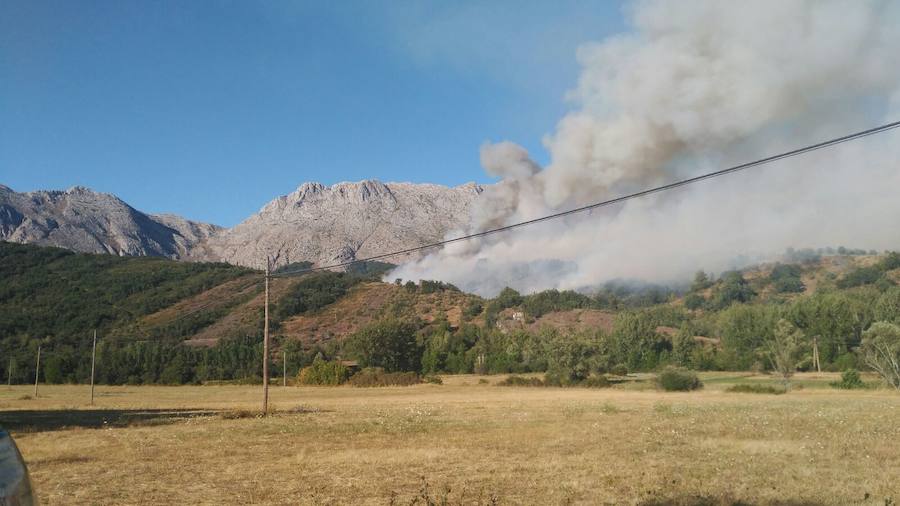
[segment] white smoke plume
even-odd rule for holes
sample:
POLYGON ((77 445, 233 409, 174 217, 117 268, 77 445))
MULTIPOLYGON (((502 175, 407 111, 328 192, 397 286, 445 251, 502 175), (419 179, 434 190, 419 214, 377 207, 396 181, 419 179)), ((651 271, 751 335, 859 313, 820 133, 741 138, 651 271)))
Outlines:
MULTIPOLYGON (((583 72, 571 98, 576 106, 544 140, 552 161, 540 169, 521 147, 507 141, 482 146, 481 161, 487 172, 503 179, 486 190, 473 212, 470 227, 449 236, 480 231, 603 200, 620 194, 744 162, 900 118, 900 2, 822 0, 736 2, 716 0, 668 1, 639 1, 628 8, 633 31, 578 49, 583 72)), ((550 288, 579 289, 616 279, 677 283, 699 268, 717 271, 738 266, 741 258, 762 258, 790 247, 845 246, 878 250, 900 247, 900 131, 893 132, 619 205, 448 247, 397 269, 390 278, 445 280, 484 295, 492 295, 507 285, 526 292, 550 288)))

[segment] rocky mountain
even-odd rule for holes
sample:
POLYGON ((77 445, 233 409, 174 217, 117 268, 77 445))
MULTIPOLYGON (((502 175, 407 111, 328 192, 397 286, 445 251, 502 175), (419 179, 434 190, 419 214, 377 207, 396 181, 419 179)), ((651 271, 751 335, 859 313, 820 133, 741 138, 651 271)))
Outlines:
POLYGON ((261 269, 266 253, 273 255, 278 266, 300 261, 309 261, 322 265, 371 256, 439 240, 452 230, 461 228, 468 220, 470 206, 483 189, 473 183, 451 188, 432 184, 389 183, 370 181, 348 182, 327 186, 317 183, 304 183, 292 193, 275 199, 240 224, 229 229, 191 221, 172 215, 149 215, 136 210, 115 196, 77 187, 64 191, 42 191, 18 193, 0 184, 0 241, 56 246, 82 252, 158 256, 199 261, 222 261, 261 269))
POLYGON ((190 248, 221 229, 217 226, 193 222, 174 216, 154 216, 140 212, 113 195, 97 192, 77 186, 65 191, 41 191, 18 193, 0 184, 0 240, 12 242, 56 246, 82 252, 137 256, 162 256, 172 258, 182 258, 188 255, 190 248))
POLYGON ((360 182, 343 182, 329 187, 318 183, 305 183, 292 193, 278 198, 265 205, 259 212, 238 225, 214 235, 194 250, 196 258, 214 259, 245 266, 262 267, 266 251, 275 256, 277 266, 299 261, 311 261, 319 265, 337 263, 376 255, 440 240, 450 231, 461 228, 468 221, 470 205, 483 190, 478 184, 470 183, 452 188, 431 184, 390 183, 368 180, 360 182))

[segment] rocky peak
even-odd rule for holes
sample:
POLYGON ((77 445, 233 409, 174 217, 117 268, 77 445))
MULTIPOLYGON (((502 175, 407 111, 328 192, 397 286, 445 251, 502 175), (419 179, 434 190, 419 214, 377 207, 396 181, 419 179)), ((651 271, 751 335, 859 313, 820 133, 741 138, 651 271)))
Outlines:
POLYGON ((484 188, 471 182, 453 188, 434 184, 384 183, 376 180, 343 182, 328 186, 315 182, 303 183, 292 193, 274 199, 237 226, 227 229, 190 221, 175 215, 148 215, 133 208, 113 195, 94 191, 81 185, 62 191, 17 192, 0 185, 0 240, 58 246, 78 251, 132 255, 150 255, 204 261, 223 261, 258 268, 266 255, 276 256, 278 265, 308 260, 320 265, 373 256, 437 241, 452 231, 463 229, 469 219, 471 205, 484 188))
POLYGON ((76 186, 64 191, 41 191, 18 193, 12 191, 0 192, 0 240, 55 246, 85 252, 124 255, 146 255, 182 258, 195 243, 209 235, 203 225, 180 219, 171 221, 179 224, 174 228, 169 226, 164 219, 152 217, 134 209, 114 195, 96 192, 83 186, 76 186), (188 224, 197 225, 196 231, 188 224))
POLYGON ((479 186, 472 183, 453 188, 434 184, 384 183, 374 179, 355 182, 342 182, 327 186, 317 183, 303 183, 292 194, 275 199, 262 208, 259 212, 233 228, 214 235, 204 245, 213 259, 251 266, 257 265, 267 254, 277 256, 279 265, 300 261, 310 261, 320 265, 377 255, 441 239, 448 232, 462 228, 468 221, 470 207, 481 191, 479 186))

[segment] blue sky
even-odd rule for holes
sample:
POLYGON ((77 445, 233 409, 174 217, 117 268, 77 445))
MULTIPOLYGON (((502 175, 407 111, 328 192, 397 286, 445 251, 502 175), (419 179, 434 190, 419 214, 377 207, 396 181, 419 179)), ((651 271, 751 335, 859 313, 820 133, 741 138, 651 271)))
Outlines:
POLYGON ((577 46, 626 30, 620 4, 601 1, 475 1, 195 2, 0 0, 0 182, 20 191, 86 186, 115 194, 143 211, 176 213, 192 219, 232 226, 276 196, 291 192, 301 183, 371 179, 455 184, 490 181, 478 164, 478 147, 485 141, 513 140, 528 148, 539 162, 547 162, 541 139, 571 105, 563 97, 578 81, 577 46))

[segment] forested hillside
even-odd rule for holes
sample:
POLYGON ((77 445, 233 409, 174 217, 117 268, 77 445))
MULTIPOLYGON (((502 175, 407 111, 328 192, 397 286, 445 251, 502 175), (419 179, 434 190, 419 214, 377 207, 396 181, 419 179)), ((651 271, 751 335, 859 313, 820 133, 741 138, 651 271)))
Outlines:
MULTIPOLYGON (((590 293, 551 290, 530 295, 506 289, 493 299, 483 299, 438 281, 377 281, 388 265, 377 265, 354 272, 322 272, 272 280, 273 370, 279 371, 286 355, 291 376, 314 359, 356 359, 366 366, 408 369, 419 373, 510 372, 554 371, 557 377, 572 378, 610 370, 647 371, 671 364, 697 369, 747 370, 772 368, 764 350, 779 330, 790 327, 799 340, 799 368, 813 368, 813 342, 818 348, 822 368, 832 370, 863 366, 854 350, 875 322, 900 323, 900 254, 873 255, 854 250, 789 253, 785 262, 715 275, 698 272, 691 286, 678 289, 610 283, 590 293)), ((64 250, 0 243, 0 370, 15 382, 34 381, 36 347, 42 346, 41 376, 47 382, 80 382, 89 378, 91 332, 98 329, 98 381, 105 383, 178 383, 223 380, 259 381, 262 359, 262 273, 223 264, 183 263, 157 258, 130 258, 72 253, 64 250)))

